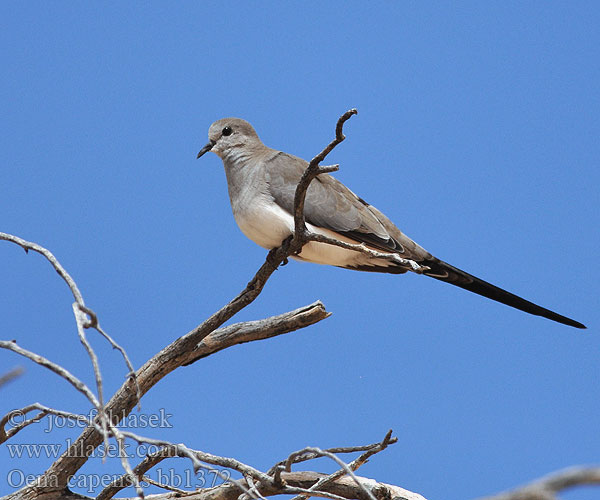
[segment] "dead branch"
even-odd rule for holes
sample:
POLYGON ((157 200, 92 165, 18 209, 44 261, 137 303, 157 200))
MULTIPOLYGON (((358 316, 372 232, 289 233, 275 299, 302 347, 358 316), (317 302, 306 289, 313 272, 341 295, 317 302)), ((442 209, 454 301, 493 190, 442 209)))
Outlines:
POLYGON ((84 395, 88 400, 98 411, 102 410, 98 400, 91 390, 83 382, 61 366, 49 360, 42 356, 20 347, 13 341, 0 341, 0 347, 16 353, 50 370, 69 382, 76 390, 84 395))
MULTIPOLYGON (((325 449, 325 451, 336 454, 344 454, 358 452, 362 451, 367 452, 377 449, 385 442, 388 435, 386 434, 384 441, 371 444, 351 447, 338 447, 325 449)), ((296 456, 292 459, 292 463, 299 463, 317 458, 317 455, 308 452, 305 454, 296 456)), ((273 475, 276 470, 279 469, 285 470, 286 463, 289 459, 289 456, 287 459, 279 462, 272 467, 268 472, 269 475, 273 475)), ((390 436, 388 444, 394 444, 398 441, 396 437, 391 437, 391 431, 387 432, 390 436)))
POLYGON ((334 139, 317 155, 311 160, 302 177, 295 191, 294 206, 294 215, 295 233, 294 238, 301 250, 302 244, 302 237, 306 230, 304 212, 304 207, 306 195, 310 183, 319 175, 325 173, 333 172, 339 169, 339 165, 329 166, 321 166, 319 165, 333 149, 345 139, 343 132, 343 126, 345 122, 358 113, 356 109, 353 108, 344 113, 338 120, 336 127, 336 134, 334 139))
MULTIPOLYGON (((107 429, 110 424, 104 410, 104 406, 100 402, 86 384, 72 374, 66 369, 42 356, 22 348, 13 341, 0 341, 0 347, 14 352, 29 359, 34 362, 50 370, 69 382, 75 389, 83 394, 97 411, 99 420, 103 430, 102 435, 106 445, 108 448, 108 438, 107 429)), ((8 439, 9 436, 2 430, 0 434, 0 438, 8 439)), ((94 371, 96 371, 97 363, 92 358, 92 361, 95 365, 94 371)))
MULTIPOLYGON (((364 493, 369 500, 376 500, 370 491, 363 487, 351 468, 334 454, 320 449, 316 447, 307 447, 302 450, 300 450, 291 454, 286 462, 285 469, 286 472, 291 472, 291 464, 296 456, 300 456, 306 453, 309 453, 317 457, 328 457, 335 461, 341 468, 342 472, 340 475, 345 474, 349 475, 356 484, 364 490, 364 493)), ((315 483, 315 490, 309 489, 308 492, 315 491, 319 491, 316 487, 319 482, 315 483)), ((305 498, 305 495, 299 495, 299 497, 305 498)))
MULTIPOLYGON (((352 472, 357 470, 361 466, 368 461, 368 458, 386 449, 389 445, 397 442, 397 438, 392 437, 392 430, 389 430, 383 440, 379 443, 372 445, 362 454, 345 467, 343 467, 337 471, 317 481, 309 490, 318 490, 342 477, 346 474, 346 467, 351 473, 352 479, 360 486, 364 488, 357 478, 352 472)), ((309 496, 300 495, 291 500, 307 500, 309 496)), ((367 490, 365 490, 368 494, 370 499, 373 495, 367 490)), ((335 453, 327 449, 328 453, 335 453)), ((290 459, 289 457, 286 462, 286 466, 290 459)))
POLYGON ((331 315, 319 300, 311 304, 283 314, 260 320, 238 323, 216 330, 202 340, 190 354, 194 358, 182 364, 189 365, 202 358, 229 347, 247 342, 266 339, 297 330, 313 324, 331 315))
MULTIPOLYGON (((321 492, 315 492, 310 489, 320 480, 328 476, 324 474, 308 471, 298 471, 300 472, 282 473, 282 481, 287 485, 287 489, 282 489, 273 485, 259 483, 255 485, 258 493, 265 498, 284 493, 303 492, 312 496, 318 496, 348 500, 367 500, 364 490, 369 490, 377 500, 426 500, 423 496, 396 486, 380 482, 364 477, 356 477, 361 484, 360 488, 350 477, 342 477, 324 487, 321 492)), ((238 500, 241 490, 240 483, 246 481, 242 479, 234 482, 225 484, 216 487, 202 489, 187 493, 183 498, 187 500, 238 500)), ((149 500, 173 500, 181 494, 165 493, 145 497, 149 500)), ((122 498, 119 500, 134 500, 122 498)), ((76 500, 83 500, 79 496, 76 500)))
POLYGON ((39 422, 43 418, 48 415, 53 415, 60 416, 67 419, 91 425, 91 423, 86 416, 54 409, 38 403, 34 403, 25 407, 8 412, 0 421, 0 444, 6 441, 16 434, 21 430, 29 425, 39 422), (23 420, 12 426, 8 431, 4 430, 7 423, 13 423, 17 417, 21 420, 26 414, 35 410, 40 412, 32 418, 23 420))
POLYGON ((17 366, 0 377, 0 388, 4 385, 8 383, 22 375, 24 371, 22 367, 17 366))
MULTIPOLYGON (((82 386, 80 382, 67 371, 36 354, 23 350, 19 354, 26 356, 33 361, 50 369, 69 381, 79 390, 85 394, 98 411, 98 418, 102 426, 105 445, 108 446, 107 430, 110 424, 104 412, 104 401, 102 377, 98 359, 85 334, 85 329, 92 328, 99 332, 110 344, 114 348, 120 352, 129 371, 128 377, 132 379, 137 388, 133 367, 124 349, 119 345, 100 327, 97 316, 93 311, 86 306, 82 295, 75 281, 66 270, 49 250, 36 243, 30 242, 16 236, 0 232, 0 240, 10 241, 22 247, 27 254, 30 249, 41 254, 47 259, 55 270, 68 286, 75 300, 72 306, 79 338, 91 362, 96 382, 97 399, 86 386, 82 386)), ((11 347, 4 343, 0 346, 14 351, 11 347)), ((139 400, 139 387, 136 391, 139 400)))
POLYGON ((577 467, 571 467, 558 471, 536 480, 526 485, 495 495, 479 499, 482 500, 555 500, 558 498, 557 493, 570 488, 578 486, 593 485, 600 485, 600 467, 589 467, 579 466, 577 467))
MULTIPOLYGON (((182 444, 175 444, 160 440, 142 437, 129 432, 122 432, 123 436, 137 441, 162 446, 158 451, 148 456, 133 469, 133 476, 126 474, 117 479, 100 493, 96 500, 108 500, 122 489, 130 485, 136 480, 141 480, 147 471, 166 458, 178 457, 191 459, 195 469, 209 465, 230 469, 239 472, 245 478, 233 481, 224 476, 226 483, 218 488, 220 493, 229 492, 228 486, 233 486, 238 490, 236 494, 239 500, 245 500, 249 498, 262 498, 266 495, 271 496, 277 494, 297 494, 304 498, 314 496, 338 500, 344 500, 348 498, 326 488, 348 473, 361 492, 357 499, 377 500, 370 489, 365 486, 365 480, 354 475, 352 471, 358 469, 368 458, 396 441, 389 431, 381 442, 373 445, 344 448, 335 448, 347 452, 367 449, 360 457, 347 465, 331 452, 314 448, 307 448, 291 454, 286 461, 290 463, 315 459, 321 456, 328 456, 337 462, 342 468, 334 474, 321 476, 317 481, 308 486, 297 484, 291 484, 282 478, 280 470, 275 474, 264 473, 235 459, 217 456, 189 448, 182 444)), ((204 490, 212 495, 216 490, 211 488, 204 490)), ((192 496, 195 492, 186 492, 192 496)), ((287 478, 287 472, 282 475, 287 478)))
MULTIPOLYGON (((16 236, 0 232, 0 240, 9 241, 18 245, 28 253, 30 249, 44 256, 67 285, 74 297, 77 310, 88 317, 85 321, 75 313, 77 325, 83 329, 94 328, 110 343, 112 347, 120 352, 129 370, 130 376, 134 371, 133 367, 124 349, 119 345, 105 332, 99 326, 97 315, 91 309, 86 306, 82 295, 75 281, 66 270, 49 250, 36 243, 28 241, 16 236)), ((83 334, 83 342, 89 354, 91 347, 83 334)), ((95 372, 98 368, 97 365, 94 365, 95 372)))
MULTIPOLYGON (((234 325, 215 331, 194 349, 188 350, 184 347, 196 339, 197 329, 191 332, 167 348, 140 369, 139 382, 144 393, 161 378, 156 372, 165 369, 161 361, 166 360, 169 368, 166 374, 183 362, 191 358, 203 357, 235 344, 268 338, 313 324, 329 316, 321 303, 317 302, 308 306, 277 316, 263 320, 234 325)), ((81 457, 81 450, 87 450, 90 443, 98 445, 104 436, 99 427, 88 427, 73 446, 69 457, 69 449, 42 477, 57 478, 56 474, 60 473, 64 477, 69 469, 76 471, 75 466, 85 463, 87 457, 81 457)), ((107 435, 121 434, 122 436, 132 438, 132 434, 114 430, 113 426, 125 415, 122 409, 125 402, 128 406, 127 414, 135 405, 137 398, 132 386, 131 380, 127 380, 104 410, 111 424, 107 435)), ((45 359, 22 349, 10 342, 6 347, 21 354, 27 353, 29 358, 35 360, 44 359, 42 363, 56 370, 58 374, 63 374, 62 369, 45 359)), ((72 379, 66 375, 67 380, 77 385, 77 379, 71 375, 72 379)), ((57 483, 40 480, 40 484, 57 484, 57 483)), ((128 472, 131 476, 135 476, 134 471, 128 472)), ((32 490, 31 498, 36 498, 32 490)), ((25 494, 19 498, 29 498, 25 494)))
MULTIPOLYGON (((140 480, 143 478, 145 473, 166 458, 179 456, 178 451, 176 446, 164 446, 155 452, 150 454, 133 469, 133 473, 140 480)), ((112 482, 111 484, 104 488, 96 498, 96 500, 107 500, 111 498, 123 489, 133 484, 133 479, 128 475, 123 475, 112 482)))

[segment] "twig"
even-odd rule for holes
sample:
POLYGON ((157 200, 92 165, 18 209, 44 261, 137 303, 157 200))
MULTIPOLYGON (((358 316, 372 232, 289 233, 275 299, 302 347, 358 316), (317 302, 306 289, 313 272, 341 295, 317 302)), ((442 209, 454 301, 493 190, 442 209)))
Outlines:
MULTIPOLYGON (((337 454, 343 454, 368 451, 379 448, 386 440, 387 434, 385 439, 381 442, 374 443, 366 445, 353 446, 349 447, 337 447, 324 449, 324 451, 337 454)), ((316 454, 305 453, 307 454, 297 456, 293 459, 293 463, 299 463, 317 458, 320 456, 316 454)), ((272 475, 278 467, 283 466, 284 468, 289 458, 279 462, 268 471, 268 475, 272 475)), ((388 444, 393 444, 397 442, 397 438, 391 436, 391 431, 387 431, 390 436, 388 444)))
POLYGON ((259 491, 251 476, 243 476, 247 483, 249 493, 244 493, 238 497, 238 500, 248 500, 251 494, 255 498, 262 500, 267 500, 259 491))
POLYGON ((17 378, 23 374, 24 370, 23 368, 18 366, 9 371, 0 377, 0 388, 4 385, 17 378))
POLYGON ((188 365, 193 363, 199 359, 237 344, 270 338, 306 327, 324 319, 331 315, 319 300, 311 304, 283 314, 260 320, 238 323, 216 330, 202 340, 193 351, 188 352, 190 360, 182 364, 188 365))
MULTIPOLYGON (((98 399, 103 407, 102 383, 102 379, 100 375, 100 370, 96 356, 85 336, 84 329, 93 328, 97 331, 110 343, 112 347, 120 352, 129 371, 128 377, 135 373, 132 365, 124 349, 119 345, 105 332, 100 328, 97 316, 95 312, 86 306, 82 295, 76 283, 72 277, 49 250, 36 243, 28 241, 16 236, 6 233, 0 232, 0 240, 9 241, 18 245, 25 250, 26 254, 30 250, 34 251, 44 256, 65 282, 70 290, 75 300, 73 308, 78 329, 80 340, 84 346, 89 356, 92 363, 98 390, 98 399), (79 313, 87 314, 87 318, 83 319, 79 313)), ((139 387, 137 391, 139 395, 139 387)))
MULTIPOLYGON (((98 406, 98 414, 101 424, 103 432, 105 448, 108 449, 109 444, 108 439, 107 426, 108 428, 107 418, 104 409, 103 384, 98 359, 96 354, 87 340, 84 330, 86 322, 86 318, 78 303, 73 303, 72 307, 76 322, 78 335, 80 340, 86 351, 91 361, 95 377, 99 403, 98 406)), ((97 318, 93 321, 97 324, 97 318)))
MULTIPOLYGON (((164 446, 155 452, 150 454, 133 469, 133 474, 138 477, 143 477, 145 473, 166 458, 179 456, 177 454, 177 448, 174 446, 164 446)), ((126 474, 117 478, 109 485, 102 490, 96 498, 96 500, 107 500, 111 498, 121 490, 131 485, 133 481, 130 475, 126 474)))
MULTIPOLYGON (((328 498, 334 500, 347 500, 346 497, 332 493, 324 491, 313 491, 309 489, 302 488, 289 486, 285 486, 281 493, 284 494, 291 494, 311 496, 315 496, 323 498, 328 498)), ((364 491, 367 491, 362 484, 358 483, 359 487, 364 489, 364 491)), ((371 498, 375 499, 374 498, 371 494, 371 498)))
POLYGON ((414 272, 421 274, 430 268, 419 265, 415 260, 401 258, 398 254, 381 252, 369 248, 364 244, 353 244, 323 235, 310 232, 306 227, 304 212, 305 199, 310 183, 319 175, 339 170, 339 165, 325 166, 319 165, 332 150, 344 140, 343 127, 344 123, 357 113, 357 109, 351 109, 342 115, 339 119, 336 126, 336 137, 317 155, 312 159, 303 174, 296 188, 294 200, 294 235, 289 245, 290 254, 298 254, 306 243, 313 241, 335 246, 365 254, 372 258, 378 258, 393 261, 402 266, 410 268, 414 272))
POLYGON ((91 421, 86 416, 82 415, 54 409, 38 403, 34 403, 25 407, 19 409, 15 409, 7 413, 0 421, 0 444, 6 441, 16 434, 24 428, 34 423, 38 422, 47 415, 51 414, 90 425, 91 421), (24 420, 13 426, 7 431, 5 429, 6 424, 13 421, 17 417, 23 417, 28 413, 37 409, 40 412, 35 417, 24 420))
MULTIPOLYGON (((370 445, 368 450, 350 463, 348 464, 348 468, 353 471, 355 471, 366 462, 371 456, 384 450, 388 446, 397 442, 397 438, 392 438, 392 431, 390 429, 382 441, 373 445, 370 445)), ((337 471, 327 476, 320 479, 309 489, 310 491, 317 490, 322 490, 323 487, 333 482, 346 474, 345 468, 342 468, 337 471)), ((299 495, 291 500, 305 500, 309 497, 306 495, 299 495)), ((362 484, 356 483, 361 486, 368 495, 373 495, 362 484)), ((343 448, 339 450, 344 450, 343 448)))
POLYGON ((144 500, 144 493, 142 488, 138 477, 134 473, 129 462, 127 455, 125 451, 125 437, 123 433, 119 429, 118 431, 115 427, 111 427, 111 431, 118 444, 119 456, 121 460, 121 464, 123 468, 126 472, 128 476, 132 479, 133 486, 139 499, 144 500))
MULTIPOLYGON (((355 475, 352 469, 335 454, 316 447, 307 447, 303 449, 293 453, 289 456, 285 466, 287 472, 291 472, 291 466, 295 457, 303 454, 307 452, 314 454, 317 456, 322 456, 327 457, 335 461, 343 470, 347 474, 354 480, 357 486, 361 487, 370 499, 371 500, 376 500, 372 493, 363 486, 355 475)), ((308 492, 317 494, 316 491, 309 490, 308 492)))
MULTIPOLYGON (((357 477, 361 483, 360 488, 352 478, 346 476, 338 478, 335 482, 327 485, 327 491, 340 495, 347 499, 365 500, 367 498, 364 492, 365 488, 371 490, 378 499, 409 500, 425 500, 423 496, 394 485, 378 482, 374 480, 363 477, 357 477)), ((299 471, 290 473, 282 473, 282 479, 289 484, 309 488, 323 478, 327 477, 325 474, 306 471, 299 471)), ((319 496, 310 491, 309 496, 319 496)), ((231 498, 227 498, 222 500, 232 500, 231 498)))
POLYGON ((174 492, 184 496, 194 494, 194 491, 188 491, 181 489, 165 484, 161 483, 146 476, 142 476, 142 480, 152 485, 156 486, 160 488, 174 492))
MULTIPOLYGON (((235 344, 274 336, 318 322, 329 315, 320 302, 267 320, 262 331, 259 322, 250 322, 250 328, 244 328, 243 324, 233 325, 217 331, 209 338, 215 322, 226 321, 229 315, 234 313, 240 303, 234 300, 198 327, 172 343, 145 363, 137 372, 137 378, 142 395, 152 388, 157 382, 177 367, 198 357, 205 356, 235 344)), ((96 428, 87 428, 79 437, 65 454, 55 461, 45 474, 52 478, 60 485, 66 485, 69 479, 87 460, 86 453, 91 453, 104 437, 96 428), (84 450, 83 455, 79 450, 84 450)), ((107 414, 114 415, 113 421, 117 423, 116 418, 124 418, 133 408, 139 399, 132 392, 130 386, 126 381, 106 405, 107 414)))
POLYGON ((295 227, 294 238, 292 241, 294 253, 299 253, 299 251, 306 242, 305 236, 306 230, 304 212, 304 207, 306 195, 309 185, 318 175, 335 171, 339 169, 338 165, 322 167, 319 165, 332 150, 345 139, 343 132, 343 126, 345 122, 358 113, 356 109, 350 109, 339 118, 336 127, 336 137, 317 155, 311 160, 296 188, 294 200, 294 223, 295 227))
POLYGON ((7 349, 27 358, 36 363, 50 370, 69 382, 76 390, 83 394, 98 411, 103 411, 96 397, 88 387, 83 382, 73 375, 66 369, 42 356, 27 350, 20 347, 13 341, 6 341, 0 340, 0 348, 7 349))
POLYGON ((553 500, 557 498, 556 494, 563 490, 577 486, 592 485, 600 485, 600 467, 588 467, 580 466, 567 468, 538 479, 526 485, 495 495, 479 499, 482 500, 553 500))
MULTIPOLYGON (((145 473, 165 458, 178 456, 192 460, 194 469, 205 468, 217 473, 224 481, 239 488, 242 493, 239 500, 244 500, 248 498, 263 499, 265 495, 280 494, 296 494, 305 497, 314 496, 338 500, 345 500, 344 496, 320 488, 357 468, 370 456, 380 451, 396 440, 388 433, 382 442, 365 446, 338 448, 330 448, 343 453, 366 451, 360 457, 346 466, 340 459, 335 460, 343 467, 335 477, 323 476, 309 488, 280 481, 232 458, 217 456, 197 450, 191 449, 182 444, 169 443, 163 440, 148 438, 124 431, 119 431, 122 438, 129 438, 141 443, 151 444, 161 446, 159 450, 148 456, 130 472, 116 479, 98 495, 97 500, 109 500, 120 490, 131 485, 133 480, 143 478, 145 473), (216 465, 238 471, 244 476, 245 480, 233 480, 213 468, 204 464, 216 465)), ((307 448, 291 455, 291 461, 295 461, 295 455, 309 455, 313 458, 320 456, 332 456, 330 452, 316 448, 307 448)), ((350 472, 351 477, 355 478, 355 483, 367 497, 373 497, 366 487, 364 480, 360 480, 350 472)))
MULTIPOLYGON (((160 450, 140 463, 135 470, 126 470, 127 474, 112 483, 102 491, 96 500, 107 500, 111 498, 119 491, 133 482, 139 481, 139 476, 168 456, 177 456, 190 459, 195 470, 206 469, 213 472, 226 482, 232 482, 231 478, 220 471, 205 464, 216 465, 235 470, 247 477, 270 482, 270 477, 266 474, 233 458, 217 456, 212 454, 189 448, 182 444, 176 444, 163 440, 144 437, 128 431, 115 430, 121 439, 128 438, 142 444, 150 444, 161 447, 167 456, 163 456, 160 450)), ((254 498, 248 488, 236 482, 240 488, 254 498)), ((110 431, 114 435, 114 428, 110 431)))
POLYGON ((141 409, 140 402, 141 398, 141 394, 139 386, 137 382, 135 370, 124 348, 117 343, 110 335, 101 328, 97 321, 92 327, 103 337, 108 341, 112 348, 118 351, 121 355, 129 371, 127 375, 128 380, 132 381, 136 390, 136 394, 138 402, 138 409, 141 409))
POLYGON ((71 291, 76 302, 80 304, 84 305, 84 300, 75 282, 69 274, 50 251, 34 242, 30 242, 16 236, 1 232, 0 233, 0 240, 4 240, 12 242, 22 247, 26 253, 30 250, 32 250, 42 255, 49 261, 52 266, 65 282, 71 291))
POLYGON ((23 356, 40 365, 52 371, 70 383, 73 387, 84 395, 96 410, 103 430, 102 435, 108 450, 108 438, 107 429, 110 424, 103 406, 90 389, 80 380, 63 367, 49 360, 42 356, 27 350, 20 347, 13 341, 0 341, 0 348, 5 348, 23 356))

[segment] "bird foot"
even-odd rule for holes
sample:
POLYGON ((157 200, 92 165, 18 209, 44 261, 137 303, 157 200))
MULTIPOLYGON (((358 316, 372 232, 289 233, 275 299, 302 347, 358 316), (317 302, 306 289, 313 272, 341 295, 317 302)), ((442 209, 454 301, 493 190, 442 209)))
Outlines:
POLYGON ((422 274, 426 271, 430 269, 428 266, 422 266, 418 263, 416 261, 409 259, 405 260, 409 266, 410 266, 412 271, 418 274, 422 274))

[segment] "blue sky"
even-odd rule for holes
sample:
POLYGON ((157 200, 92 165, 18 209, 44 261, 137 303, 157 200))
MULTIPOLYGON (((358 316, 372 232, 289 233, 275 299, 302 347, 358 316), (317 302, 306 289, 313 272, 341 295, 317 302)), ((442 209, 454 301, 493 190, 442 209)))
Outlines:
MULTIPOLYGON (((460 500, 501 491, 568 465, 600 463, 598 244, 600 10, 596 2, 301 2, 228 2, 3 3, 0 7, 1 40, 0 230, 40 243, 53 251, 79 284, 88 305, 98 313, 102 326, 127 349, 136 367, 234 297, 262 264, 266 252, 245 238, 232 218, 221 161, 214 155, 195 160, 212 121, 229 115, 249 119, 267 145, 310 159, 331 139, 337 117, 353 106, 360 112, 345 125, 347 139, 327 160, 341 164, 337 177, 392 219, 406 233, 443 260, 588 325, 583 332, 517 311, 426 277, 367 274, 294 262, 275 273, 260 298, 233 320, 240 321, 281 313, 320 299, 334 315, 316 326, 264 342, 239 346, 182 369, 161 381, 143 400, 143 413, 171 413, 169 428, 136 430, 217 454, 232 456, 263 469, 307 444, 326 447, 377 442, 391 427, 400 441, 361 469, 363 475, 406 487, 431 499, 460 500)), ((94 376, 76 334, 68 290, 41 257, 2 241, 1 336, 62 364, 91 385, 94 376)), ((0 352, 2 371, 21 364, 27 372, 2 390, 0 413, 35 401, 70 411, 88 412, 84 399, 54 375, 8 352, 0 352)), ((6 471, 42 472, 52 459, 17 460, 0 446, 0 494, 11 492, 6 471)), ((108 392, 118 389, 126 372, 118 356, 92 335, 102 361, 108 392)), ((79 433, 70 428, 47 434, 42 426, 22 431, 14 443, 64 443, 79 433)), ((116 472, 119 464, 94 460, 81 474, 116 472)), ((597 498, 597 491, 583 489, 564 495, 568 500, 597 498)), ((333 470, 323 459, 312 468, 333 470)), ((163 468, 183 470, 174 460, 163 468)))

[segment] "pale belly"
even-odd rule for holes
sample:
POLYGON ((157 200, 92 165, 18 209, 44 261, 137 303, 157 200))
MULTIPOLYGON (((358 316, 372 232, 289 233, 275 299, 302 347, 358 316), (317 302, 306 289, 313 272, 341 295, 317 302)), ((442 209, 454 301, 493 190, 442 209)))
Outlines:
MULTIPOLYGON (((244 210, 243 214, 234 214, 237 224, 245 235, 251 240, 263 248, 270 249, 280 246, 283 240, 292 234, 294 226, 294 221, 292 216, 276 204, 262 204, 255 204, 249 209, 244 210)), ((364 254, 332 245, 310 242, 303 247, 302 252, 298 255, 297 260, 306 261, 320 264, 338 266, 374 265, 383 266, 391 265, 389 261, 378 259, 370 259, 364 254)), ((357 243, 352 240, 327 229, 319 228, 307 223, 307 228, 312 232, 325 235, 349 243, 357 243)))

